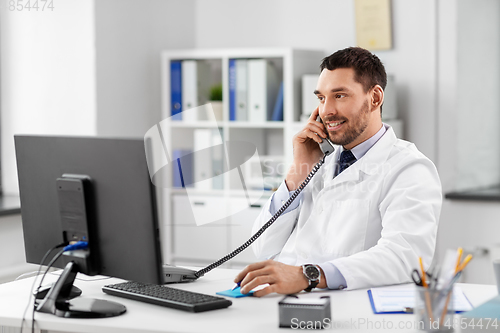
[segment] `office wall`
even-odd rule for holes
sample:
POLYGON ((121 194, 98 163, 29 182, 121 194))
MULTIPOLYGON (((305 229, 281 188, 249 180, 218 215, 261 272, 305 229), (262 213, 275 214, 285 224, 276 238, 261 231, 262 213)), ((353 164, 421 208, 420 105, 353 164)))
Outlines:
POLYGON ((494 185, 500 183, 500 133, 498 129, 500 121, 500 1, 495 0, 483 0, 479 2, 471 0, 458 0, 458 43, 457 47, 458 63, 458 82, 457 99, 458 107, 456 115, 457 140, 456 145, 458 151, 456 189, 468 189, 494 185))
MULTIPOLYGON (((356 45, 355 31, 354 0, 318 0, 312 1, 290 0, 260 0, 235 2, 230 0, 198 0, 196 4, 196 48, 225 47, 269 47, 276 46, 319 49, 329 54, 341 48, 356 45)), ((436 0, 411 1, 405 0, 392 0, 393 34, 393 50, 374 52, 381 58, 388 72, 395 73, 398 97, 397 104, 405 123, 406 138, 416 143, 419 149, 434 161, 436 154, 436 97, 435 93, 436 81, 436 0)))
MULTIPOLYGON (((2 181, 5 194, 18 194, 18 187, 13 134, 99 135, 132 136, 143 136, 147 129, 160 120, 160 51, 164 49, 194 47, 193 1, 104 1, 73 0, 54 3, 54 11, 9 11, 7 6, 0 6, 1 74, 1 107, 2 181)), ((20 215, 12 218, 0 219, 0 233, 2 237, 0 244, 0 282, 13 278, 30 267, 25 264, 20 215)))
POLYGON ((22 228, 21 227, 21 215, 1 216, 0 218, 0 283, 11 281, 22 274, 28 272, 36 271, 38 267, 35 265, 26 263, 22 228))
MULTIPOLYGON (((5 194, 18 194, 18 186, 13 134, 58 134, 91 135, 96 133, 95 120, 96 116, 94 50, 94 30, 93 1, 83 0, 55 2, 54 11, 8 11, 7 1, 0 6, 1 82, 1 145, 2 181, 5 194)), ((0 218, 0 283, 11 280, 23 273, 35 270, 34 265, 26 264, 20 214, 0 218)))
POLYGON ((0 16, 1 28, 1 111, 2 179, 4 192, 10 194, 18 193, 17 178, 13 135, 18 133, 31 134, 58 134, 91 135, 96 133, 95 119, 96 115, 94 51, 94 8, 93 1, 84 0, 58 1, 53 11, 9 11, 6 4, 2 5, 0 16))
POLYGON ((160 70, 160 54, 162 50, 182 48, 193 48, 195 29, 194 12, 195 0, 180 1, 150 0, 146 1, 128 0, 100 0, 95 2, 95 22, 97 101, 97 134, 108 136, 132 136, 143 137, 147 130, 161 119, 160 70))
MULTIPOLYGON (((445 192, 455 190, 480 187, 499 183, 500 161, 500 142, 497 128, 500 123, 500 27, 500 3, 496 0, 439 0, 440 21, 438 29, 439 43, 438 104, 439 128, 437 144, 438 150, 438 168, 445 192)), ((500 236, 500 203, 494 202, 460 201, 444 200, 438 237, 439 251, 442 255, 446 249, 461 246, 467 251, 471 251, 475 256, 465 273, 465 281, 479 283, 495 283, 491 261, 499 256, 500 236), (483 248, 491 252, 486 255, 483 248)))

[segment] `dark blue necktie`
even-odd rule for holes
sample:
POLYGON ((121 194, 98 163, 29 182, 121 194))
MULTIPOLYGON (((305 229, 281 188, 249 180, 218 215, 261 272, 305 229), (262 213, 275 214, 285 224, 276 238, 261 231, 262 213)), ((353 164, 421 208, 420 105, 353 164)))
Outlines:
POLYGON ((339 174, 349 167, 351 165, 355 163, 356 161, 356 159, 352 152, 349 150, 343 150, 340 156, 339 165, 339 174))

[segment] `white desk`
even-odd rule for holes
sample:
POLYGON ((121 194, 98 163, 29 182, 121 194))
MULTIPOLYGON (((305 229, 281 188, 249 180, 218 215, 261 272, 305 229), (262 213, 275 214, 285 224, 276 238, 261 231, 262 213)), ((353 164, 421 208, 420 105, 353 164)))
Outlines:
MULTIPOLYGON (((278 302, 284 295, 273 294, 262 298, 248 297, 230 300, 234 303, 229 308, 199 313, 191 313, 126 299, 111 296, 103 293, 100 288, 106 284, 122 282, 117 278, 93 281, 84 281, 79 278, 90 280, 99 277, 78 276, 75 284, 84 291, 82 297, 100 298, 115 301, 127 306, 127 312, 123 315, 114 318, 96 319, 68 319, 42 313, 36 313, 36 330, 60 332, 104 332, 108 333, 165 332, 282 332, 291 332, 291 329, 279 329, 278 324, 278 302)), ((399 314, 375 315, 372 311, 366 290, 344 291, 317 291, 308 294, 304 293, 299 297, 319 297, 319 295, 327 295, 331 296, 332 325, 343 329, 334 329, 339 332, 368 331, 369 323, 380 326, 375 332, 412 332, 417 330, 395 329, 402 321, 404 325, 415 322, 412 314, 399 314)), ((27 303, 29 292, 33 282, 32 278, 0 285, 0 327, 20 327, 22 316, 27 303)), ((216 269, 194 283, 171 285, 174 287, 214 295, 218 291, 231 288, 233 284, 232 280, 239 270, 216 269)), ((460 284, 464 292, 475 307, 498 294, 494 285, 482 285, 460 284)), ((31 311, 28 310, 24 332, 29 332, 31 323, 31 311)), ((46 282, 52 282, 57 279, 57 275, 47 275, 46 282)))

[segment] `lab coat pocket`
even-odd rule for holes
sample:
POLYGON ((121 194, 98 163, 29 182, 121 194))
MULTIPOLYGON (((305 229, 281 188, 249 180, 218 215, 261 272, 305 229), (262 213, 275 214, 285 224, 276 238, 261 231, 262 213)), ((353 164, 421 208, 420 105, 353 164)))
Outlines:
POLYGON ((369 213, 370 200, 352 199, 351 200, 333 201, 326 203, 328 207, 324 207, 322 216, 324 236, 322 239, 322 247, 324 252, 337 257, 347 256, 364 250, 369 213))

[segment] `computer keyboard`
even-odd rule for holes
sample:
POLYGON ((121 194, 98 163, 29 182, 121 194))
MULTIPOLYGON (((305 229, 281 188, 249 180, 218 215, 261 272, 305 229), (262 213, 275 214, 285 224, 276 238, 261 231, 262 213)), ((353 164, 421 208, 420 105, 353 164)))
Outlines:
POLYGON ((225 298, 214 296, 182 290, 160 285, 138 283, 136 282, 125 282, 120 284, 107 285, 102 288, 103 292, 115 296, 122 297, 163 306, 193 312, 200 312, 229 307, 233 303, 225 298))

